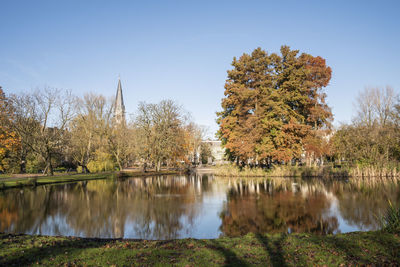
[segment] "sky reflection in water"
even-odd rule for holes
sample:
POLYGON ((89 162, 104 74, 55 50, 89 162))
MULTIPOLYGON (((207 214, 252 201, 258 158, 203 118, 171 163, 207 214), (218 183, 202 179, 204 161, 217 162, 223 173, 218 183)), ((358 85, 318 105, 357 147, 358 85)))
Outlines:
POLYGON ((390 199, 393 203, 400 204, 400 186, 396 183, 351 183, 340 181, 323 181, 316 179, 307 180, 283 178, 264 179, 238 178, 215 178, 211 175, 200 176, 175 176, 132 178, 120 181, 116 180, 98 180, 61 185, 51 185, 34 188, 14 189, 0 192, 0 232, 91 237, 116 237, 149 239, 196 238, 215 238, 221 235, 238 236, 246 233, 309 232, 324 234, 354 231, 365 231, 379 228, 379 224, 376 216, 384 212, 390 199))

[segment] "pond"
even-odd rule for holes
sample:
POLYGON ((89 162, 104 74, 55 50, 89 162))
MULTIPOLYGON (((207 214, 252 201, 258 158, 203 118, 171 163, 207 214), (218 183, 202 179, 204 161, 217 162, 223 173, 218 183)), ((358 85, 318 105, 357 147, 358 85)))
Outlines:
POLYGON ((40 186, 33 188, 11 189, 0 192, 0 232, 108 238, 173 239, 180 238, 216 238, 220 236, 238 236, 250 233, 307 232, 321 234, 374 230, 379 228, 379 215, 384 213, 388 205, 388 200, 396 204, 400 204, 400 184, 395 182, 381 183, 326 181, 320 179, 262 178, 223 178, 210 175, 196 175, 192 176, 164 176, 139 178, 95 180, 68 184, 40 186))

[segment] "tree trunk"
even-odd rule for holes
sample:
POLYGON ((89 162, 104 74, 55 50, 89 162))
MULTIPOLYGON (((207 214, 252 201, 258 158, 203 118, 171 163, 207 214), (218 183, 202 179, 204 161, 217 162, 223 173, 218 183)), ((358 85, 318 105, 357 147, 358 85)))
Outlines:
POLYGON ((20 169, 20 173, 26 173, 26 152, 23 148, 21 152, 20 169))
POLYGON ((119 169, 119 171, 122 171, 123 170, 123 166, 121 164, 119 159, 117 162, 119 169))
POLYGON ((46 170, 47 176, 53 176, 54 174, 53 167, 51 163, 51 157, 48 157, 46 164, 46 166, 47 172, 46 170))
POLYGON ((147 163, 146 161, 143 165, 143 172, 146 173, 147 171, 147 163))
POLYGON ((87 168, 86 164, 82 164, 81 166, 82 168, 82 172, 85 173, 90 173, 89 169, 87 168))
POLYGON ((156 170, 158 173, 161 169, 161 161, 158 161, 156 165, 156 170))

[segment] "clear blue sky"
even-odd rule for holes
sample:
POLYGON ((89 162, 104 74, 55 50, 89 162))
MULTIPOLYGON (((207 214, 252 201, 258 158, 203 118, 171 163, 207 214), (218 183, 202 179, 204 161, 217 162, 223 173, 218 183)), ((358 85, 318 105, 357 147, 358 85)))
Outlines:
POLYGON ((285 44, 304 52, 324 57, 332 68, 333 74, 330 84, 326 89, 329 104, 333 109, 336 124, 351 120, 355 95, 366 86, 380 86, 391 85, 398 94, 400 90, 400 1, 196 1, 2 1, 0 3, 0 85, 6 93, 16 93, 46 86, 69 89, 79 96, 91 91, 114 97, 116 91, 118 74, 121 75, 125 104, 128 113, 135 113, 138 101, 155 102, 166 98, 175 100, 189 110, 197 124, 209 126, 212 133, 217 129, 215 112, 220 110, 220 101, 223 96, 226 75, 233 57, 260 47, 270 52, 278 52, 281 45, 285 44))

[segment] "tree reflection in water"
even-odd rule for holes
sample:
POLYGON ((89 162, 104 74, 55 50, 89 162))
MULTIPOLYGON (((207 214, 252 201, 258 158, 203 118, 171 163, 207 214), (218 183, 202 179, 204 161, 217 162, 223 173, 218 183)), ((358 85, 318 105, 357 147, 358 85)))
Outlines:
POLYGON ((0 195, 0 213, 4 214, 0 219, 0 232, 14 232, 63 235, 74 235, 92 237, 124 237, 126 224, 133 228, 128 231, 135 231, 135 237, 153 239, 178 238, 181 231, 188 232, 193 226, 193 218, 198 214, 198 208, 188 205, 198 200, 200 195, 195 193, 196 189, 193 185, 196 179, 188 179, 184 177, 167 178, 163 177, 149 177, 141 179, 130 179, 123 181, 108 180, 83 182, 72 184, 48 186, 42 186, 34 189, 14 190, 7 190, 0 195))
POLYGON ((241 181, 233 186, 228 194, 228 199, 220 216, 222 220, 221 231, 228 236, 237 236, 245 234, 249 232, 258 233, 293 232, 309 232, 326 234, 335 232, 338 228, 338 222, 336 217, 325 215, 330 207, 330 200, 325 192, 311 186, 303 187, 305 186, 298 187, 298 184, 280 179, 278 183, 275 181, 254 181, 244 184, 241 181))
POLYGON ((130 238, 163 239, 194 237, 193 231, 207 234, 201 237, 214 238, 220 233, 230 236, 235 236, 253 232, 257 233, 274 232, 310 232, 324 234, 346 231, 349 226, 353 230, 366 230, 375 229, 379 226, 376 215, 383 213, 390 199, 393 203, 400 203, 400 186, 396 183, 348 183, 340 181, 308 180, 276 178, 270 179, 216 178, 206 176, 180 176, 133 178, 122 180, 100 180, 61 185, 52 185, 10 190, 0 191, 0 232, 32 233, 56 235, 70 235, 92 237, 123 237, 130 238), (216 211, 209 209, 209 203, 218 203, 216 211), (209 227, 216 227, 208 237, 209 227))

